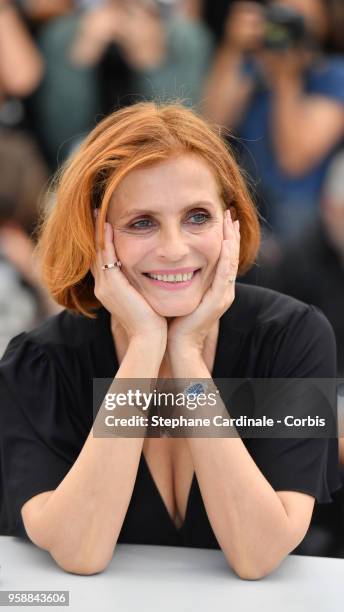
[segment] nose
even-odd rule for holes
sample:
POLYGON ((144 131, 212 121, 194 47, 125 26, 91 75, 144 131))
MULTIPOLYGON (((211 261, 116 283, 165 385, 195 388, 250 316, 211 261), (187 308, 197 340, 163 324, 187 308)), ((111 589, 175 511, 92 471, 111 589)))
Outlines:
POLYGON ((169 226, 159 232, 159 242, 156 248, 156 254, 158 258, 172 262, 177 262, 184 259, 189 254, 189 247, 187 243, 187 237, 182 232, 178 226, 177 227, 171 224, 169 226))

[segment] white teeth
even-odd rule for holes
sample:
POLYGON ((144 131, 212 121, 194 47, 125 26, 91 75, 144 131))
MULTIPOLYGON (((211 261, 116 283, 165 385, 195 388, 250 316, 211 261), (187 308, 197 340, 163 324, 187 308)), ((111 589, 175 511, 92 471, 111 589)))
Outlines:
POLYGON ((172 275, 174 274, 164 275, 158 275, 147 273, 149 277, 150 277, 157 280, 167 282, 184 282, 192 279, 194 272, 190 272, 192 273, 184 274, 180 274, 172 275))

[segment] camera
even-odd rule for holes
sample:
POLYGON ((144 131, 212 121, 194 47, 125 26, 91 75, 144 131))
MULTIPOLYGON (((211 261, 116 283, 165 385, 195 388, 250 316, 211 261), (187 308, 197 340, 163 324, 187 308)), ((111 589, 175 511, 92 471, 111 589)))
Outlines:
POLYGON ((290 8, 277 3, 265 9, 265 18, 266 26, 263 44, 265 48, 274 51, 283 51, 290 48, 301 47, 308 47, 313 46, 314 41, 306 26, 305 20, 301 14, 290 8))

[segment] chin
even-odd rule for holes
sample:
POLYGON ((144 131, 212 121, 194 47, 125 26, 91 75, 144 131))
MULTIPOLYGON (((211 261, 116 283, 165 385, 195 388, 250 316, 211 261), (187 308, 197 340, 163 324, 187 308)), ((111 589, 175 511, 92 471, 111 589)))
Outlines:
POLYGON ((157 304, 151 301, 150 306, 161 316, 168 318, 179 317, 188 315, 192 313, 197 307, 199 303, 193 304, 174 304, 176 305, 169 304, 163 305, 165 304, 157 304))
POLYGON ((191 313, 194 310, 190 310, 190 308, 183 308, 175 309, 167 308, 165 309, 163 308, 158 309, 155 309, 158 314, 167 318, 171 318, 185 316, 191 313))

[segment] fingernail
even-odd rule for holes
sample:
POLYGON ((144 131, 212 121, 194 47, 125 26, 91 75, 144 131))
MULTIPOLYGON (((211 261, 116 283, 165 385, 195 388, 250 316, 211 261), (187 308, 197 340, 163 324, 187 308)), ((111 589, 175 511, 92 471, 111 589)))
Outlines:
POLYGON ((239 220, 236 220, 234 223, 238 229, 240 228, 240 224, 239 220))
POLYGON ((93 215, 95 219, 97 218, 98 214, 98 209, 94 209, 93 211, 93 215))

